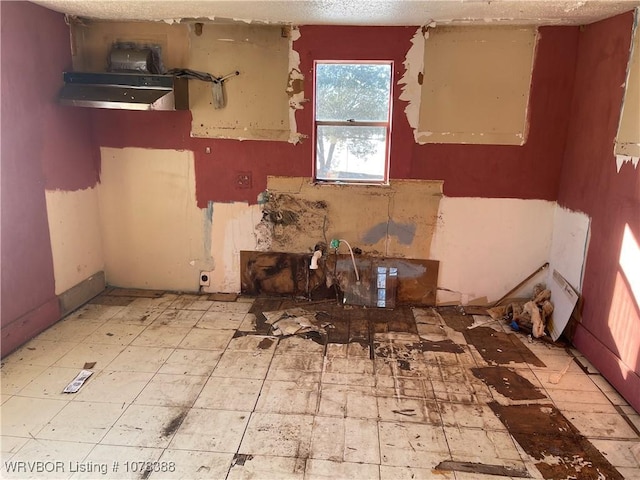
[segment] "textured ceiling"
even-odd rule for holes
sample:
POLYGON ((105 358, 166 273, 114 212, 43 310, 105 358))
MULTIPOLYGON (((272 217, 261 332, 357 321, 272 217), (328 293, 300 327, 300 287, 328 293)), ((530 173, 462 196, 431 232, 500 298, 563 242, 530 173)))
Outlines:
POLYGON ((300 25, 423 25, 431 22, 464 24, 469 23, 496 23, 546 25, 551 24, 588 24, 633 9, 640 4, 640 0, 555 1, 551 0, 530 1, 526 0, 401 0, 372 1, 358 0, 286 0, 282 1, 252 0, 219 1, 215 0, 178 0, 174 1, 158 0, 135 1, 131 0, 37 0, 36 3, 57 11, 81 17, 120 20, 154 20, 177 21, 184 19, 208 19, 224 21, 233 20, 247 22, 259 22, 300 25))

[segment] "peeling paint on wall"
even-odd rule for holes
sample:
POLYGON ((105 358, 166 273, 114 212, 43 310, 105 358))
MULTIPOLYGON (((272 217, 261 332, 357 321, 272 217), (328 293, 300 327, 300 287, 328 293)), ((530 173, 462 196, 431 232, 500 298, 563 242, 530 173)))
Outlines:
POLYGON ((289 125, 290 131, 289 142, 295 144, 299 143, 305 136, 297 131, 296 111, 304 108, 303 102, 305 102, 304 93, 304 76, 300 69, 300 55, 294 48, 294 42, 300 38, 300 32, 298 28, 292 28, 289 32, 289 77, 286 91, 289 96, 289 125))
POLYGON ((616 160, 619 173, 622 163, 630 160, 636 167, 640 156, 640 32, 638 28, 638 23, 640 15, 640 9, 636 9, 635 13, 632 42, 630 47, 626 81, 624 86, 625 90, 614 151, 617 156, 616 160))
POLYGON ((422 86, 424 75, 424 53, 425 41, 429 35, 429 28, 435 27, 435 21, 430 24, 422 27, 418 29, 411 40, 411 46, 407 53, 403 64, 405 69, 405 73, 398 83, 401 87, 402 92, 399 97, 399 99, 408 103, 404 110, 409 124, 413 131, 416 144, 418 141, 417 135, 419 124, 420 109, 422 90, 422 86))

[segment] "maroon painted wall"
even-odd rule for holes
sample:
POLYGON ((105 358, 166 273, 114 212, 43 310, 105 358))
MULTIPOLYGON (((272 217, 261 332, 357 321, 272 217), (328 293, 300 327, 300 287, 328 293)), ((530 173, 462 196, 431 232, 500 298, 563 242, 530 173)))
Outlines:
POLYGON ((640 359, 637 354, 640 343, 640 310, 636 299, 621 313, 620 297, 615 296, 616 279, 621 272, 619 258, 624 229, 627 224, 636 238, 640 241, 640 169, 627 162, 617 173, 614 146, 622 104, 633 24, 633 13, 628 13, 587 26, 579 35, 576 77, 566 149, 560 183, 559 203, 570 209, 584 212, 591 217, 591 235, 584 275, 583 290, 584 304, 581 323, 576 330, 574 343, 626 398, 640 411, 640 359), (628 331, 627 345, 635 345, 635 351, 631 352, 614 339, 612 331, 628 331), (623 373, 618 364, 620 358, 636 375, 623 373))
POLYGON ((6 354, 59 319, 59 308, 55 290, 52 255, 46 210, 45 189, 78 189, 95 185, 99 175, 97 150, 93 146, 88 113, 80 110, 60 107, 56 104, 56 95, 62 84, 62 71, 70 66, 69 32, 62 15, 26 2, 4 2, 0 3, 1 25, 1 111, 1 169, 1 318, 2 356, 6 354))
MULTIPOLYGON (((526 198, 555 200, 558 192, 559 177, 569 117, 578 33, 577 27, 542 27, 540 34, 533 74, 529 112, 530 121, 529 138, 524 146, 450 145, 416 145, 404 112, 407 103, 399 100, 400 88, 396 86, 394 96, 390 175, 392 179, 444 179, 444 194, 451 196, 526 198)), ((312 151, 310 139, 296 146, 284 142, 223 140, 190 138, 190 112, 135 112, 96 110, 92 113, 97 144, 114 147, 136 147, 186 149, 195 151, 195 163, 198 206, 205 208, 208 202, 245 201, 255 204, 258 193, 265 189, 267 175, 310 176, 312 172, 312 151), (235 173, 243 171, 252 171, 252 189, 240 189, 234 184, 235 173), (206 146, 211 148, 211 154, 204 153, 206 146)), ((313 61, 322 59, 394 60, 396 81, 404 74, 403 62, 417 27, 350 27, 306 26, 300 28, 301 38, 293 44, 301 59, 301 71, 306 75, 305 98, 312 98, 313 61)), ((299 131, 311 138, 312 112, 310 106, 295 113, 299 131)))

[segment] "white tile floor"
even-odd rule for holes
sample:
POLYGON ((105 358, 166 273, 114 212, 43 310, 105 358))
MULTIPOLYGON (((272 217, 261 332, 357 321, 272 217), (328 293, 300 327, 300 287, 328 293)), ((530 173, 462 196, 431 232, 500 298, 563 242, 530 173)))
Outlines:
MULTIPOLYGON (((166 293, 158 298, 137 298, 126 306, 90 304, 64 319, 3 360, 1 410, 2 478, 39 478, 330 479, 485 479, 512 478, 459 471, 434 471, 443 460, 502 466, 527 471, 532 478, 544 478, 529 457, 486 403, 514 403, 476 378, 470 368, 488 366, 475 347, 467 345, 462 334, 448 327, 429 310, 415 310, 420 336, 431 341, 452 340, 463 346, 463 353, 425 352, 407 359, 408 368, 399 369, 396 356, 403 341, 421 340, 415 335, 402 333, 378 337, 393 353, 387 358, 370 359, 370 352, 359 344, 323 346, 302 337, 275 338, 258 335, 234 336, 236 330, 251 331, 255 324, 250 298, 228 303, 209 301, 206 296, 166 293), (87 362, 96 362, 93 375, 76 395, 60 393, 87 362), (148 461, 156 471, 144 472, 148 461)), ((591 366, 587 375, 574 361, 560 383, 549 382, 550 375, 563 369, 579 352, 523 341, 547 366, 541 368, 522 363, 508 365, 535 385, 608 460, 624 478, 640 479, 640 464, 632 449, 638 450, 640 417, 591 366)), ((496 322, 492 328, 508 331, 496 322)))

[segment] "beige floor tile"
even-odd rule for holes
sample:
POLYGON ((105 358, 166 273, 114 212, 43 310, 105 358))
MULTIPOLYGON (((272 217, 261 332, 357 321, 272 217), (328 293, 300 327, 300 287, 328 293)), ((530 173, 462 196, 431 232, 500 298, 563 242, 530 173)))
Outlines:
POLYGON ((414 398, 378 397, 378 408, 379 416, 382 421, 413 422, 422 423, 426 423, 434 425, 441 425, 442 421, 435 401, 414 398))
POLYGON ((96 363, 92 370, 102 370, 118 356, 126 347, 122 345, 115 345, 88 343, 81 343, 75 347, 54 364, 54 366, 71 368, 82 369, 86 363, 96 363))
POLYGON ((12 395, 6 394, 0 394, 0 404, 4 404, 12 395))
POLYGON ((68 441, 60 441, 37 439, 31 439, 12 457, 12 461, 19 462, 32 462, 36 461, 47 462, 43 467, 42 471, 38 472, 37 467, 31 472, 23 474, 19 474, 7 472, 4 467, 0 470, 0 477, 5 478, 62 479, 63 478, 68 478, 73 474, 72 469, 78 463, 82 463, 83 459, 87 456, 93 447, 93 444, 83 443, 68 441))
POLYGON ((41 430, 45 424, 53 418, 68 402, 63 400, 36 398, 22 397, 14 396, 2 405, 1 428, 2 435, 25 437, 35 436, 41 430))
POLYGON ((609 403, 581 403, 566 401, 554 401, 556 407, 566 416, 570 412, 601 413, 618 414, 615 406, 609 403))
POLYGON ((267 376, 267 380, 296 381, 319 382, 320 380, 323 362, 323 357, 320 355, 275 355, 271 362, 267 376))
POLYGON ((201 318, 195 327, 224 330, 237 330, 241 325, 246 315, 245 313, 222 312, 218 311, 207 311, 201 318))
POLYGON ((42 340, 58 342, 65 342, 80 343, 104 323, 104 320, 90 321, 92 320, 76 321, 67 319, 62 319, 37 336, 38 340, 42 340))
POLYGON ((207 379, 206 376, 163 374, 157 373, 144 388, 135 400, 133 404, 140 405, 172 406, 181 407, 191 407, 200 393, 207 379))
POLYGON ((345 385, 374 386, 375 384, 373 361, 367 358, 355 357, 336 357, 328 358, 324 363, 324 369, 322 375, 322 383, 327 383, 345 385))
POLYGON ((253 411, 261 389, 263 381, 259 380, 216 377, 210 377, 199 396, 194 406, 196 408, 203 408, 223 410, 253 411))
POLYGON ((318 393, 319 383, 295 382, 287 382, 266 380, 263 386, 254 411, 263 412, 285 414, 315 414, 318 406, 318 393))
POLYGON ((364 387, 344 385, 326 384, 322 384, 320 394, 320 404, 318 414, 324 416, 332 416, 356 418, 378 419, 378 411, 377 400, 372 387, 364 387))
POLYGON ((147 326, 154 322, 164 310, 164 308, 155 308, 153 307, 147 308, 132 306, 124 307, 106 322, 109 324, 114 324, 121 323, 142 326, 147 326))
POLYGON ((585 437, 595 437, 615 439, 638 439, 638 436, 623 418, 619 414, 584 412, 568 412, 564 415, 585 437))
POLYGON ((376 375, 376 385, 375 390, 378 395, 383 396, 396 396, 422 398, 435 398, 432 385, 428 378, 418 377, 405 377, 382 375, 376 375))
POLYGON ((37 438, 52 440, 71 440, 88 443, 98 443, 125 411, 122 405, 118 404, 81 402, 69 402, 56 416, 51 419, 37 435, 37 438))
POLYGON ((166 308, 177 299, 179 295, 172 293, 164 293, 161 297, 153 298, 137 298, 128 306, 139 308, 157 308, 162 309, 166 308))
POLYGON ((156 326, 163 325, 174 327, 191 328, 195 326, 202 317, 205 311, 189 310, 181 310, 167 309, 151 324, 156 326))
POLYGON ((611 405, 610 401, 604 393, 598 391, 590 392, 584 392, 581 394, 577 394, 569 390, 555 389, 549 388, 545 390, 546 395, 555 402, 566 402, 583 403, 596 404, 611 405))
POLYGON ((247 351, 251 352, 259 350, 275 351, 278 343, 278 337, 255 335, 244 335, 238 337, 232 338, 227 347, 228 350, 243 351, 247 351))
POLYGON ((442 461, 451 459, 442 427, 431 425, 412 423, 388 422, 378 422, 379 430, 381 461, 381 465, 402 466, 410 465, 417 468, 432 469, 442 461))
POLYGON ((138 480, 143 478, 147 463, 157 462, 164 450, 158 448, 150 448, 131 446, 101 445, 96 445, 82 463, 89 464, 105 467, 106 475, 101 472, 78 472, 70 478, 77 479, 86 479, 95 480, 100 478, 117 479, 134 479, 138 480))
POLYGON ((16 394, 48 368, 46 366, 38 365, 31 365, 8 361, 7 363, 3 364, 0 373, 1 390, 3 394, 16 394))
POLYGON ((107 321, 120 311, 125 307, 119 306, 114 306, 94 304, 87 304, 80 308, 68 316, 67 318, 71 320, 102 320, 107 321))
POLYGON ((370 359, 370 350, 368 345, 364 345, 358 342, 350 342, 347 346, 347 356, 351 358, 357 358, 355 357, 366 359, 370 359))
POLYGON ((304 478, 309 480, 318 479, 327 479, 331 480, 340 479, 348 479, 359 480, 363 479, 372 480, 376 480, 380 478, 379 465, 375 465, 359 463, 337 462, 325 460, 312 459, 308 459, 304 478))
POLYGON ((148 372, 153 373, 157 372, 164 363, 175 350, 171 348, 135 346, 129 346, 112 361, 105 369, 110 371, 133 372, 148 372))
POLYGON ((562 376, 557 383, 552 383, 554 371, 550 371, 534 370, 535 375, 539 379, 540 383, 545 389, 562 390, 569 390, 577 394, 587 395, 591 392, 600 392, 598 386, 591 381, 590 376, 583 373, 568 373, 562 376))
POLYGON ((437 471, 437 477, 431 469, 416 468, 414 467, 408 467, 380 465, 380 476, 381 480, 418 480, 429 479, 434 477, 443 480, 455 480, 455 476, 453 472, 437 471))
POLYGON ((521 458, 512 438, 508 433, 504 432, 466 428, 444 427, 446 438, 453 460, 460 461, 501 465, 512 465, 514 461, 521 461, 521 458))
POLYGON ((151 325, 144 330, 132 343, 132 345, 139 346, 148 346, 159 347, 176 348, 192 329, 189 327, 172 327, 164 325, 151 325))
POLYGON ((614 467, 636 468, 640 468, 640 461, 636 459, 631 449, 635 446, 635 448, 640 448, 640 439, 636 439, 631 441, 623 441, 599 439, 591 439, 590 441, 605 457, 614 467))
POLYGON ((207 300, 208 295, 181 295, 173 302, 168 306, 169 309, 190 310, 206 311, 211 307, 214 302, 207 300))
POLYGON ((7 364, 36 365, 48 367, 51 366, 78 344, 75 342, 42 340, 36 338, 27 343, 22 347, 11 354, 4 360, 7 364))
POLYGON ((305 469, 305 459, 288 457, 269 456, 257 455, 239 455, 232 463, 227 480, 252 480, 256 479, 283 480, 303 480, 305 469))
POLYGON ((204 452, 168 449, 166 449, 159 460, 158 470, 153 473, 151 478, 173 480, 179 479, 190 480, 200 480, 225 479, 233 458, 233 454, 229 453, 204 452))
POLYGON ((106 445, 133 446, 155 448, 167 448, 175 432, 184 418, 187 410, 179 407, 172 407, 141 405, 130 405, 105 436, 100 443, 106 445))
POLYGON ((52 398, 66 401, 73 399, 73 394, 62 393, 65 388, 78 374, 80 370, 76 369, 57 367, 49 367, 41 374, 20 391, 19 395, 22 396, 44 398, 52 398))
POLYGON ((295 335, 292 336, 280 338, 275 353, 277 355, 286 354, 321 355, 324 350, 324 346, 317 343, 310 339, 295 335))
POLYGON ((230 411, 192 408, 185 418, 170 444, 170 449, 209 451, 214 452, 233 453, 237 451, 250 416, 249 412, 230 411))
POLYGON ((145 372, 133 372, 104 371, 95 373, 92 377, 90 377, 73 399, 88 402, 100 402, 124 404, 130 403, 134 400, 153 377, 153 373, 145 372))
POLYGON ((316 416, 313 427, 310 454, 310 458, 344 462, 380 464, 377 420, 367 419, 324 417, 316 416))
POLYGON ((309 455, 313 416, 307 415, 264 413, 253 413, 250 420, 239 450, 240 454, 257 455, 282 456, 305 458, 309 455))
POLYGON ((223 350, 226 348, 234 333, 232 330, 215 330, 199 328, 193 328, 185 337, 180 344, 178 348, 213 350, 223 350))
POLYGON ((212 376, 235 378, 265 379, 273 353, 266 351, 259 351, 254 353, 233 351, 226 351, 223 355, 212 373, 212 376))
POLYGON ((126 346, 133 342, 135 339, 146 327, 137 325, 121 324, 113 324, 105 323, 85 339, 86 342, 91 343, 100 344, 121 345, 126 346))
POLYGON ((488 406, 477 404, 463 404, 455 403, 441 402, 438 404, 444 427, 477 428, 487 430, 492 430, 507 431, 503 424, 488 406))
POLYGON ((18 452, 27 441, 31 439, 31 437, 21 437, 5 435, 4 434, 0 436, 0 449, 2 453, 14 454, 18 452))
POLYGON ((256 319, 255 314, 247 313, 244 318, 242 322, 238 328, 238 331, 247 332, 256 332, 256 319))
POLYGON ((214 369, 223 353, 220 349, 217 351, 213 350, 177 349, 169 356, 169 357, 160 369, 158 373, 166 374, 201 375, 210 375, 214 369))
POLYGON ((252 302, 226 302, 214 301, 209 308, 209 311, 214 312, 244 313, 244 314, 248 313, 252 306, 252 302))

